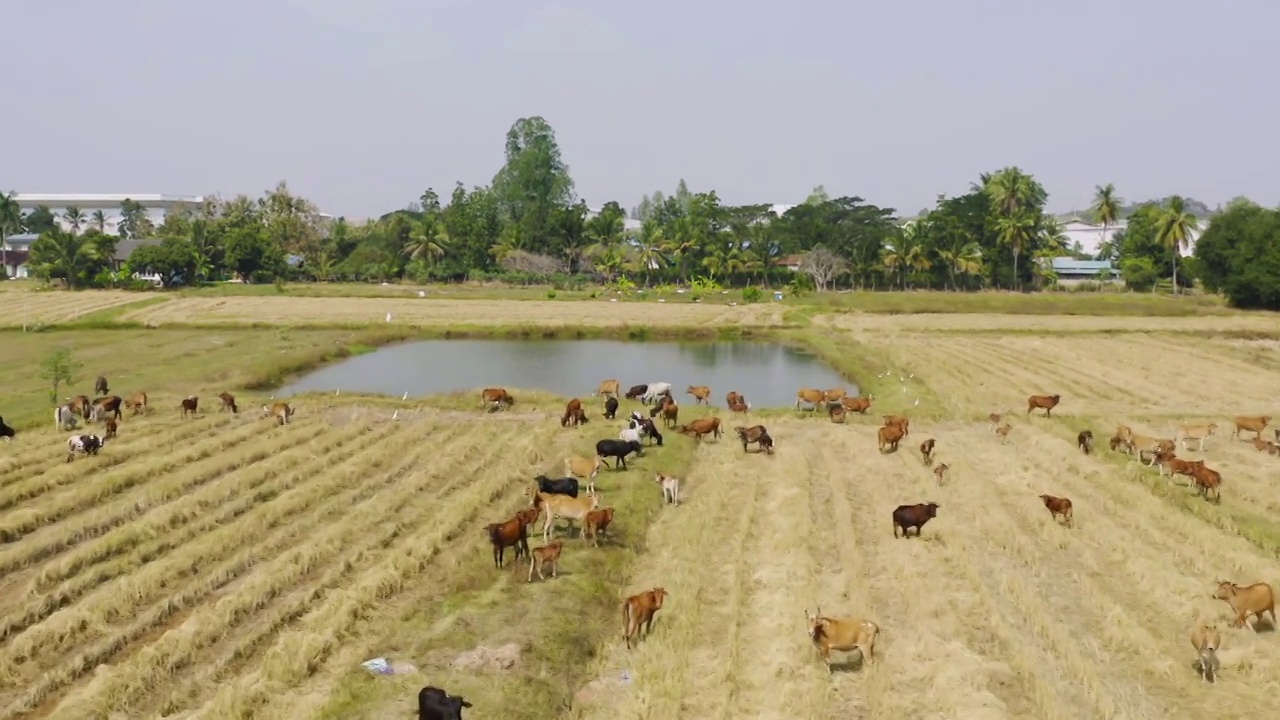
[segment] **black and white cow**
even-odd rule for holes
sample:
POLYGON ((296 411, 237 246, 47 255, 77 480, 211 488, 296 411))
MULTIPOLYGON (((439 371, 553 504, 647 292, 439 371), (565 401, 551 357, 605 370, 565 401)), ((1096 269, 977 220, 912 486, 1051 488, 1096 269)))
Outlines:
POLYGON ((442 689, 431 686, 424 686, 418 694, 419 720, 462 720, 462 708, 469 708, 473 706, 461 696, 452 696, 442 689))
POLYGON ((77 452, 87 455, 97 455, 104 443, 104 439, 95 434, 89 435, 74 435, 69 438, 67 443, 68 449, 67 463, 71 462, 77 452))
POLYGON ((16 431, 11 427, 4 423, 3 417, 0 417, 0 438, 10 441, 16 436, 16 431))

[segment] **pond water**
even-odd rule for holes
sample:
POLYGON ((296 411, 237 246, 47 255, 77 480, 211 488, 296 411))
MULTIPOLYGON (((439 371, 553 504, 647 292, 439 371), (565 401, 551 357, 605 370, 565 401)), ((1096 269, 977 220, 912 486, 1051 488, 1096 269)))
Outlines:
POLYGON ((602 379, 618 378, 624 394, 631 385, 659 382, 671 382, 678 403, 693 399, 683 393, 688 385, 709 385, 713 404, 724 406, 724 396, 732 389, 744 394, 753 407, 776 407, 793 405, 797 389, 845 387, 852 395, 857 387, 812 355, 784 345, 754 342, 639 342, 588 340, 434 340, 399 344, 345 360, 310 373, 278 392, 277 396, 314 391, 344 391, 416 397, 496 386, 543 390, 571 397, 588 398, 602 379))

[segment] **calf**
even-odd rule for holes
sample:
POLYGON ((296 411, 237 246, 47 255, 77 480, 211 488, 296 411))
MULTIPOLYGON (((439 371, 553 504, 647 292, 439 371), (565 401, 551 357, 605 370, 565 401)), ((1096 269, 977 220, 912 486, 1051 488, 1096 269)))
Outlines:
POLYGON ((1044 409, 1046 417, 1051 417, 1051 410, 1058 405, 1060 401, 1060 395, 1056 394, 1054 395, 1033 395, 1028 398, 1028 408, 1027 413, 1028 417, 1034 409, 1044 409))
POLYGON ((1069 498, 1061 497, 1057 497, 1045 494, 1038 495, 1047 509, 1051 512, 1051 516, 1056 523, 1059 514, 1063 517, 1065 524, 1068 528, 1072 527, 1072 504, 1069 498))
POLYGON ((539 475, 534 478, 534 481, 537 485, 537 491, 548 494, 558 494, 576 498, 579 493, 579 484, 577 479, 573 477, 566 477, 552 480, 545 475, 539 475))
POLYGON ((768 454, 773 454, 774 446, 773 439, 763 425, 758 425, 749 427, 735 427, 734 431, 741 442, 745 454, 749 443, 757 443, 757 452, 765 451, 768 454))
POLYGON ((844 652, 858 651, 865 663, 873 660, 874 646, 879 629, 875 623, 865 619, 849 617, 822 617, 819 607, 816 615, 810 615, 805 611, 809 627, 809 634, 814 645, 831 673, 830 651, 834 650, 844 652))
POLYGON ((452 696, 442 689, 430 686, 426 686, 421 689, 418 696, 418 706, 419 720, 462 720, 462 708, 469 708, 473 705, 460 696, 452 696))
POLYGON ((902 532, 901 537, 906 538, 910 537, 909 528, 916 528, 916 536, 920 535, 923 525, 936 516, 937 511, 940 506, 935 503, 931 502, 924 504, 906 505, 898 506, 893 512, 894 537, 899 538, 898 532, 900 528, 902 532))
POLYGON ((598 547, 598 535, 606 531, 614 516, 615 509, 611 507, 599 508, 588 512, 583 528, 588 538, 592 540, 593 545, 598 547))
POLYGON ((1109 442, 1110 448, 1113 451, 1121 451, 1129 453, 1130 449, 1126 440, 1121 435, 1117 434, 1112 436, 1109 442))
POLYGON ((98 376, 95 380, 94 391, 95 395, 103 396, 108 394, 109 392, 108 382, 105 376, 98 376))
POLYGON ((1197 493, 1202 496, 1208 501, 1210 491, 1212 491, 1215 504, 1220 502, 1220 489, 1222 482, 1222 476, 1216 471, 1201 464, 1197 467, 1192 468, 1191 477, 1195 484, 1199 489, 1197 493))
POLYGON ((133 411, 132 415, 145 414, 148 412, 148 394, 144 391, 139 391, 130 397, 126 404, 133 411))
POLYGON ((689 386, 686 393, 694 396, 695 400, 695 405, 700 404, 709 405, 710 388, 707 386, 689 386))
POLYGON ((1271 418, 1270 416, 1238 416, 1233 418, 1234 426, 1232 434, 1233 438, 1239 437, 1240 432, 1246 430, 1254 432, 1259 437, 1269 422, 1271 418))
POLYGON ((1248 441, 1254 448, 1260 452, 1265 452, 1269 454, 1275 455, 1280 452, 1280 448, 1273 442, 1260 437, 1256 437, 1248 441))
POLYGON ((228 411, 234 414, 238 414, 238 408, 235 397, 231 393, 223 392, 219 394, 220 405, 219 412, 228 411))
MULTIPOLYGON (((181 417, 186 418, 189 414, 193 416, 197 413, 198 405, 198 396, 193 395, 185 398, 180 402, 181 417)), ((264 405, 264 410, 266 409, 264 405)))
POLYGON ((558 540, 538 548, 534 548, 531 552, 529 572, 527 582, 531 582, 535 567, 540 580, 544 580, 543 568, 547 564, 551 565, 552 578, 557 577, 558 564, 563 546, 563 541, 558 540))
POLYGON ((1011 423, 1006 422, 999 426, 995 431, 997 435, 1001 440, 1001 444, 1005 444, 1012 429, 1011 423))
MULTIPOLYGON (((590 511, 595 510, 599 503, 601 498, 600 494, 593 494, 578 498, 571 498, 563 495, 534 492, 533 497, 533 507, 546 510, 543 532, 544 543, 550 541, 554 523, 557 518, 563 518, 569 521, 577 520, 583 522, 590 511)), ((582 531, 583 542, 587 540, 586 533, 582 531)))
POLYGON ((485 528, 491 542, 495 567, 501 569, 504 562, 505 548, 515 546, 517 558, 528 552, 527 537, 527 527, 536 520, 539 510, 535 508, 530 508, 521 511, 511 518, 501 523, 488 524, 485 528))
POLYGON ((7 441, 11 441, 16 435, 16 431, 5 423, 2 416, 0 419, 0 438, 3 438, 7 441))
POLYGON ((703 435, 712 434, 717 441, 721 436, 721 432, 720 421, 718 417, 705 417, 694 421, 691 423, 681 426, 679 430, 682 434, 693 435, 698 442, 701 442, 703 435))
POLYGON ((562 428, 571 425, 576 426, 587 423, 588 419, 579 399, 575 398, 569 401, 566 405, 565 411, 561 419, 562 428))
POLYGON ((633 400, 641 398, 648 391, 648 384, 639 384, 631 387, 624 396, 626 399, 633 400))
POLYGON ((937 486, 941 487, 947 479, 949 467, 946 463, 942 463, 934 468, 934 472, 937 486))
POLYGON ((655 443, 659 446, 663 446, 663 435, 658 431, 654 422, 649 418, 642 417, 638 418, 633 417, 634 427, 638 431, 640 439, 648 437, 650 446, 655 443))
POLYGON ((105 433, 103 437, 103 442, 116 438, 118 427, 117 421, 113 418, 107 418, 105 421, 105 433))
POLYGON ((606 399, 605 405, 604 418, 610 420, 615 419, 619 403, 617 397, 611 396, 606 399))
POLYGON ((68 453, 66 462, 71 463, 77 451, 86 455, 97 455, 99 450, 105 442, 96 434, 89 435, 74 435, 69 438, 67 443, 68 453))
POLYGON ((1231 624, 1234 627, 1244 627, 1250 614, 1255 617, 1254 630, 1265 613, 1270 613, 1272 629, 1276 628, 1275 601, 1272 586, 1264 582, 1255 583, 1248 586, 1240 586, 1230 581, 1219 581, 1213 598, 1226 601, 1236 615, 1231 624))
POLYGON ((844 424, 846 421, 846 409, 841 405, 830 405, 828 409, 830 419, 833 423, 840 424, 844 424))
POLYGON ((76 415, 70 405, 63 405, 56 408, 54 412, 55 422, 55 428, 59 430, 70 430, 75 428, 77 423, 76 415))
POLYGON ((841 398, 841 403, 844 409, 850 412, 855 412, 865 415, 870 408, 873 397, 869 396, 847 397, 841 398))
POLYGON ((668 504, 679 505, 678 501, 679 479, 658 472, 654 480, 660 485, 663 495, 664 503, 668 504))
POLYGON ((896 427, 901 430, 904 437, 909 435, 909 419, 903 416, 897 415, 886 415, 884 418, 884 426, 891 427, 896 427))
POLYGON ((516 400, 503 388, 486 388, 482 390, 482 397, 481 406, 488 406, 491 410, 495 409, 499 410, 506 409, 513 405, 516 400))
POLYGON ((1169 454, 1160 456, 1158 463, 1160 470, 1161 476, 1168 475, 1171 481, 1173 476, 1176 474, 1187 476, 1192 476, 1196 468, 1204 466, 1204 460, 1189 461, 1181 459, 1169 454))
POLYGON ((935 448, 935 439, 931 438, 923 442, 920 446, 920 451, 922 455, 922 460, 925 465, 930 466, 933 461, 933 455, 935 448))
POLYGON ((616 400, 619 390, 620 385, 618 379, 608 379, 601 382, 598 386, 595 396, 610 396, 616 400))
POLYGON ((263 404, 263 418, 271 417, 276 420, 278 426, 286 425, 291 417, 295 414, 295 409, 291 407, 288 403, 278 402, 268 406, 263 404))
POLYGON ((1077 437, 1077 442, 1078 448, 1086 455, 1092 454, 1093 435, 1091 431, 1086 429, 1080 432, 1077 437))
POLYGON ((603 464, 608 465, 607 458, 615 458, 614 470, 620 469, 627 470, 625 459, 631 453, 641 454, 642 444, 635 440, 623 440, 605 439, 597 442, 596 446, 597 456, 603 464))
POLYGON ((1221 666, 1216 653, 1221 646, 1221 639, 1220 634, 1215 625, 1200 623, 1193 631, 1190 638, 1193 646, 1196 650, 1198 655, 1195 667, 1205 681, 1216 684, 1216 678, 1221 666))
POLYGON ((632 647, 631 640, 634 635, 638 641, 641 636, 641 630, 643 625, 643 636, 647 637, 650 631, 653 617, 658 610, 662 608, 667 593, 663 587, 656 587, 650 590, 628 597, 623 605, 624 637, 628 650, 632 647))
POLYGON ((882 454, 886 452, 886 447, 893 452, 897 451, 899 442, 903 439, 903 431, 899 426, 895 425, 880 427, 877 432, 879 450, 882 454))

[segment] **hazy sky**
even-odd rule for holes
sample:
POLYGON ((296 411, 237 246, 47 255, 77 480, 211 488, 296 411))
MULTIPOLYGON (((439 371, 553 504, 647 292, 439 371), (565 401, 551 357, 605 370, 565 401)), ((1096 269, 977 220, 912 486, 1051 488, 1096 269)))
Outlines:
POLYGON ((594 206, 615 198, 628 208, 655 188, 670 192, 682 176, 693 190, 716 189, 725 203, 800 202, 815 185, 911 213, 933 203, 937 193, 959 194, 983 171, 1015 163, 1044 182, 1056 212, 1088 205, 1094 185, 1112 181, 1128 201, 1181 193, 1215 204, 1242 193, 1268 206, 1280 202, 1280 151, 1277 147, 1280 1, 1252 0, 1198 3, 1183 0, 899 0, 892 2, 613 2, 578 0, 269 0, 198 3, 173 0, 50 0, 15 3, 4 12, 6 101, 0 120, 0 189, 24 192, 95 192, 256 195, 282 179, 327 212, 362 218, 402 207, 431 185, 446 198, 455 183, 487 184, 501 164, 504 133, 519 116, 542 115, 553 125, 581 196, 594 206))

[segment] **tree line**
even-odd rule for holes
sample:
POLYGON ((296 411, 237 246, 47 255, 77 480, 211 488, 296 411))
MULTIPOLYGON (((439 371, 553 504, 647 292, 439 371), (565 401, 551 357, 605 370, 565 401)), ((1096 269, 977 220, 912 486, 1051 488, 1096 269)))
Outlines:
POLYGON ((645 195, 629 212, 615 200, 592 212, 578 195, 552 128, 541 116, 517 119, 506 135, 505 162, 487 187, 456 184, 446 202, 431 188, 406 208, 363 223, 324 219, 312 203, 291 193, 284 182, 258 198, 208 199, 199 206, 175 208, 156 228, 138 203, 125 202, 118 236, 105 233, 106 217, 66 207, 60 225, 47 207, 20 214, 11 196, 0 195, 0 233, 38 232, 29 263, 40 278, 64 280, 70 288, 129 285, 135 272, 158 276, 166 286, 223 280, 384 281, 444 282, 484 280, 565 286, 605 283, 620 285, 791 286, 796 289, 932 289, 958 291, 1047 289, 1058 282, 1048 258, 1110 259, 1122 283, 1133 290, 1186 289, 1199 284, 1243 307, 1280 307, 1280 249, 1280 215, 1241 198, 1212 215, 1198 202, 1178 197, 1127 205, 1110 183, 1096 188, 1094 204, 1082 217, 1108 227, 1127 222, 1092 258, 1066 241, 1060 220, 1046 210, 1048 192, 1032 175, 1012 166, 982 174, 962 195, 938 198, 935 206, 908 218, 856 196, 830 197, 820 185, 804 202, 777 215, 768 204, 727 205, 711 190, 693 192, 682 179, 673 193, 645 195), (123 270, 113 270, 117 242, 128 237, 154 240, 134 250, 123 270), (1192 258, 1180 253, 1202 229, 1192 258))

